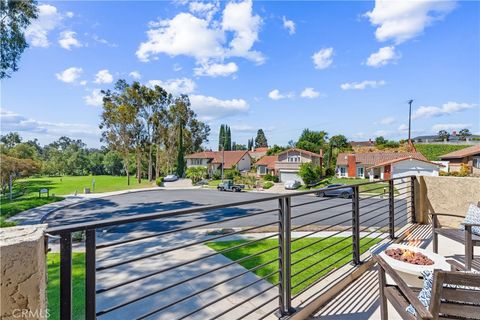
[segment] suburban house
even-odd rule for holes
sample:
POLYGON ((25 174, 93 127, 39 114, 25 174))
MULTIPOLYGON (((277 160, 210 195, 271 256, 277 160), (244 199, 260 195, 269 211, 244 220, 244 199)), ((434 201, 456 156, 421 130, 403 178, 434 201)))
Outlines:
POLYGON ((476 145, 463 149, 459 150, 440 156, 441 161, 449 161, 449 172, 459 171, 463 163, 468 166, 470 173, 477 175, 480 175, 480 145, 476 145))
POLYGON ((275 164, 278 160, 278 156, 277 155, 267 156, 266 155, 261 158, 255 163, 256 168, 256 172, 258 176, 262 176, 267 174, 276 175, 275 164))
POLYGON ((278 176, 280 181, 283 182, 291 180, 297 180, 303 182, 298 174, 300 167, 302 163, 309 163, 311 162, 318 166, 322 166, 323 155, 322 152, 319 154, 312 152, 300 149, 295 148, 291 148, 282 152, 277 155, 277 159, 274 166, 275 171, 278 176))
POLYGON ((255 148, 249 151, 249 154, 254 161, 255 161, 265 156, 269 148, 267 147, 261 147, 259 148, 255 148))
POLYGON ((229 169, 234 168, 240 171, 246 171, 250 170, 252 163, 252 159, 248 151, 205 151, 192 154, 186 156, 187 167, 201 166, 206 168, 209 176, 211 176, 214 172, 222 170, 222 164, 225 169, 229 169))
POLYGON ((443 165, 429 161, 419 152, 368 152, 364 153, 339 153, 337 157, 336 173, 338 177, 358 178, 387 179, 409 175, 421 175, 438 176, 439 168, 443 165))

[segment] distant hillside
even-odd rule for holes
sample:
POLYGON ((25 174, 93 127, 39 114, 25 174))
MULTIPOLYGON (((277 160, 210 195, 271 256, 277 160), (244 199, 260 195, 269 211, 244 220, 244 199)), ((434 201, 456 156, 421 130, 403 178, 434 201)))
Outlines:
POLYGON ((431 161, 440 160, 439 156, 455 151, 470 147, 470 145, 454 145, 432 144, 415 144, 415 148, 424 155, 427 159, 431 161))

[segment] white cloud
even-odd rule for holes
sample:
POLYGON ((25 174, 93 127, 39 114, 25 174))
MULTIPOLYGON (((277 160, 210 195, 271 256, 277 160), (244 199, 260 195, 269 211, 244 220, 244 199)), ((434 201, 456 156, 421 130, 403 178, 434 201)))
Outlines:
POLYGON ((26 29, 25 34, 26 38, 31 46, 38 47, 48 47, 50 44, 48 37, 49 32, 53 30, 59 26, 63 18, 55 6, 50 5, 46 4, 38 5, 38 18, 32 21, 31 25, 26 29))
POLYGON ((229 57, 243 57, 261 64, 264 60, 263 54, 251 49, 257 40, 261 22, 261 17, 252 13, 252 1, 248 0, 239 3, 228 3, 224 8, 221 20, 210 21, 203 13, 208 12, 210 5, 197 3, 190 6, 191 12, 181 12, 172 18, 150 23, 150 28, 147 32, 147 41, 141 43, 136 53, 137 57, 142 61, 146 62, 162 53, 172 56, 184 55, 193 57, 198 64, 209 63, 219 63, 229 57))
POLYGON ((371 54, 368 58, 366 62, 367 65, 376 68, 384 66, 401 58, 401 56, 399 53, 395 52, 395 47, 393 46, 386 46, 388 47, 384 47, 380 48, 377 52, 371 54))
POLYGON ((236 3, 232 2, 228 3, 223 11, 222 28, 225 31, 230 31, 234 33, 233 39, 229 42, 229 50, 228 55, 242 57, 252 60, 258 63, 264 63, 264 56, 259 52, 250 50, 258 39, 258 34, 262 20, 259 15, 254 15, 252 8, 253 5, 251 0, 244 0, 246 1, 236 3))
POLYGON ((61 47, 70 51, 72 47, 82 47, 83 45, 75 38, 76 36, 76 32, 67 30, 69 31, 65 31, 60 34, 60 38, 58 42, 61 47))
POLYGON ((199 2, 193 1, 195 2, 189 2, 189 11, 194 14, 198 14, 197 15, 210 21, 217 12, 218 12, 219 8, 219 3, 217 2, 209 2, 207 3, 203 2, 199 2))
POLYGON ((296 30, 296 27, 294 21, 290 20, 288 20, 284 15, 282 18, 283 23, 283 27, 288 30, 289 34, 291 35, 295 34, 296 30))
POLYGON ((214 97, 201 95, 190 95, 190 99, 192 108, 199 116, 201 120, 210 121, 216 119, 232 116, 245 113, 249 111, 249 106, 247 102, 243 99, 238 99, 222 100, 214 97))
POLYGON ((226 64, 217 64, 219 63, 208 64, 206 63, 201 65, 201 66, 194 69, 194 72, 196 76, 208 76, 212 77, 223 76, 228 76, 237 72, 238 71, 238 67, 234 62, 230 62, 226 64))
POLYGON ((413 113, 412 118, 413 119, 437 117, 444 115, 448 115, 460 112, 466 110, 471 109, 477 106, 476 104, 461 103, 455 102, 447 102, 440 107, 432 106, 421 106, 413 113))
POLYGON ((389 125, 395 123, 395 121, 396 121, 394 117, 384 117, 386 118, 382 118, 379 122, 379 124, 384 125, 389 125))
POLYGON ((193 80, 186 78, 181 78, 179 79, 170 79, 165 81, 157 80, 152 80, 148 81, 148 85, 152 87, 156 85, 160 86, 168 92, 174 95, 185 94, 189 94, 193 92, 196 88, 196 84, 193 80))
POLYGON ((277 89, 274 89, 268 93, 268 97, 273 100, 277 100, 289 98, 293 98, 294 94, 291 92, 283 94, 277 89))
POLYGON ((389 135, 390 131, 384 130, 378 130, 376 131, 372 134, 376 137, 382 136, 386 136, 389 135))
POLYGON ((344 90, 363 90, 369 87, 372 88, 377 88, 386 84, 387 83, 383 80, 377 81, 366 80, 361 82, 356 82, 344 83, 340 85, 341 89, 344 90))
POLYGON ((103 104, 103 94, 102 94, 100 89, 94 89, 90 94, 83 97, 84 100, 87 105, 92 106, 102 106, 103 104))
POLYGON ((141 79, 141 75, 139 71, 133 70, 135 71, 130 72, 129 75, 131 77, 136 80, 141 79))
POLYGON ((66 83, 75 83, 78 78, 79 78, 83 71, 82 68, 74 67, 70 67, 59 73, 55 74, 58 80, 59 80, 66 83))
POLYGON ((182 66, 180 64, 176 63, 175 63, 172 68, 173 70, 177 72, 181 70, 182 70, 182 66))
POLYGON ((455 8, 455 1, 433 1, 429 0, 407 1, 376 0, 374 9, 365 14, 369 19, 372 25, 377 26, 375 33, 377 40, 382 41, 392 40, 397 44, 404 42, 417 36, 423 33, 424 29, 436 21, 441 19, 455 8))
POLYGON ((433 132, 437 132, 441 130, 445 130, 450 131, 455 130, 459 130, 472 127, 472 124, 466 123, 447 123, 443 124, 437 124, 432 127, 433 132))
POLYGON ((398 129, 399 131, 404 132, 408 130, 408 125, 404 124, 400 124, 402 125, 399 125, 398 129))
POLYGON ((108 46, 111 47, 117 47, 119 46, 115 43, 110 42, 107 40, 103 38, 100 38, 98 35, 94 34, 93 34, 92 38, 97 42, 108 46))
POLYGON ((103 83, 107 84, 113 82, 113 76, 109 71, 108 69, 104 69, 99 71, 98 71, 95 77, 94 83, 102 84, 103 83))
POLYGON ((32 137, 39 137, 38 134, 47 135, 56 138, 67 135, 75 138, 91 137, 100 138, 100 131, 98 127, 85 124, 73 123, 52 122, 40 121, 29 118, 17 113, 1 108, 0 109, 0 115, 2 131, 17 131, 32 134, 32 137))
POLYGON ((313 54, 312 58, 316 69, 325 69, 329 67, 333 62, 333 57, 334 51, 332 47, 328 47, 330 48, 324 48, 313 54))
POLYGON ((309 87, 307 87, 301 92, 300 96, 304 98, 309 98, 311 99, 316 98, 320 96, 320 93, 313 88, 309 87))
POLYGON ((87 81, 85 80, 83 80, 79 82, 80 85, 85 86, 87 83, 87 81))

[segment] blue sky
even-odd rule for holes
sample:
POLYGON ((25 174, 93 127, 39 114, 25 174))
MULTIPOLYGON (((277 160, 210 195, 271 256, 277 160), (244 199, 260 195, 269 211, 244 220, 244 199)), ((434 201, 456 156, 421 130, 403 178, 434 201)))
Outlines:
POLYGON ((98 125, 101 108, 99 90, 111 88, 117 79, 137 80, 148 85, 160 84, 174 93, 188 93, 196 113, 212 127, 212 133, 207 147, 216 147, 219 124, 224 123, 231 125, 233 141, 245 144, 258 128, 264 128, 270 144, 284 144, 298 137, 303 128, 327 131, 330 135, 343 134, 353 140, 363 140, 381 135, 394 139, 405 138, 408 112, 407 100, 413 97, 413 135, 436 133, 439 129, 458 130, 466 127, 475 133, 480 132, 480 3, 448 1, 372 1, 338 2, 238 1, 233 2, 159 1, 136 2, 90 1, 86 2, 40 2, 40 17, 26 32, 30 45, 21 58, 20 70, 1 83, 2 133, 13 130, 28 138, 37 138, 43 143, 48 143, 62 135, 83 139, 91 148, 100 146, 98 125))

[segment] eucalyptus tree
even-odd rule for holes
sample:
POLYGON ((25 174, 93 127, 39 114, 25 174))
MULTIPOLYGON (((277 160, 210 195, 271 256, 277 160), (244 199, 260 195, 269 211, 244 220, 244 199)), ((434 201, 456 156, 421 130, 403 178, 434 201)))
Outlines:
POLYGON ((124 80, 119 80, 115 85, 114 91, 109 90, 101 92, 104 94, 100 128, 103 130, 102 135, 102 141, 106 142, 111 149, 118 152, 122 156, 124 169, 127 176, 127 184, 130 185, 130 175, 129 171, 130 159, 130 155, 134 142, 137 125, 138 108, 130 102, 125 93, 129 86, 124 80))
POLYGON ((32 20, 38 18, 38 13, 37 2, 32 0, 0 0, 0 40, 1 44, 0 55, 0 79, 9 78, 13 72, 17 71, 20 57, 23 52, 28 46, 24 34, 27 27, 31 24, 32 20))

